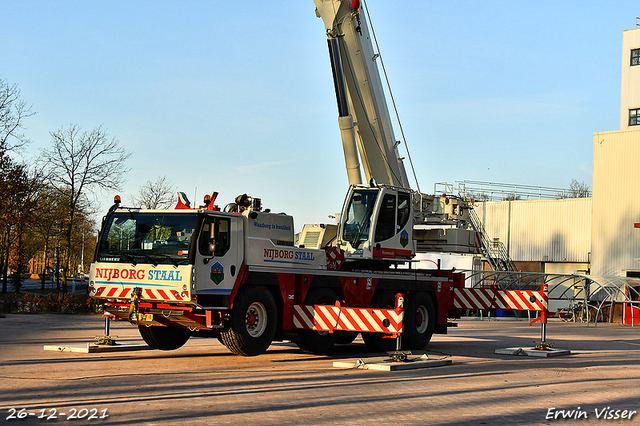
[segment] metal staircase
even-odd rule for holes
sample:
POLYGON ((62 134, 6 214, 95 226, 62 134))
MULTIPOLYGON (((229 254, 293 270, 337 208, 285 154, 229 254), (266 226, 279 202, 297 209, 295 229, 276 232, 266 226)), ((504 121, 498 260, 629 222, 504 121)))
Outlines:
POLYGON ((472 207, 469 211, 469 216, 472 227, 480 236, 482 248, 482 254, 487 260, 492 269, 498 271, 518 271, 514 263, 511 259, 506 248, 502 242, 491 240, 488 236, 481 221, 472 207))

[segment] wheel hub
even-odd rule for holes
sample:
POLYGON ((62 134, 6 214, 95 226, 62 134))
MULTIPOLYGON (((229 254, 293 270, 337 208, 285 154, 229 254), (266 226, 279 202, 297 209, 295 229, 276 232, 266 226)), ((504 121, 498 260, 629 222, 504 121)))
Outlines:
POLYGON ((248 328, 254 328, 258 320, 258 317, 255 311, 249 311, 247 314, 247 319, 246 323, 248 328))
POLYGON ((419 333, 424 333, 428 329, 429 321, 427 308, 421 304, 416 311, 415 321, 416 329, 419 333))
POLYGON ((259 337, 263 334, 266 329, 267 323, 267 312, 265 307, 262 303, 254 302, 248 308, 245 317, 245 326, 247 331, 250 336, 255 338, 259 337))

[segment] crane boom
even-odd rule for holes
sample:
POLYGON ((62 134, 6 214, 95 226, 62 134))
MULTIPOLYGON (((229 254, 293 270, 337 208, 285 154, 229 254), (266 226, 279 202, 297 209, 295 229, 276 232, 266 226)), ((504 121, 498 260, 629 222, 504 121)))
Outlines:
POLYGON ((364 15, 359 13, 358 8, 353 8, 353 2, 334 0, 315 0, 318 15, 324 22, 328 40, 339 112, 339 119, 350 184, 359 183, 352 180, 350 171, 358 160, 353 158, 352 139, 356 140, 363 171, 367 182, 373 179, 376 183, 405 188, 410 188, 405 168, 398 151, 380 75, 376 61, 379 55, 374 52, 367 23, 364 15), (346 99, 342 99, 341 88, 346 84, 346 99), (353 133, 350 127, 353 122, 353 133))
POLYGON ((477 253, 475 232, 468 228, 470 205, 457 197, 427 195, 411 189, 402 159, 399 155, 380 75, 376 60, 379 56, 374 50, 365 16, 361 13, 360 0, 314 0, 317 16, 323 20, 327 37, 337 102, 340 128, 350 186, 340 217, 336 244, 350 260, 384 259, 402 261, 412 258, 417 251, 443 251, 477 253), (360 162, 368 184, 361 185, 360 162))

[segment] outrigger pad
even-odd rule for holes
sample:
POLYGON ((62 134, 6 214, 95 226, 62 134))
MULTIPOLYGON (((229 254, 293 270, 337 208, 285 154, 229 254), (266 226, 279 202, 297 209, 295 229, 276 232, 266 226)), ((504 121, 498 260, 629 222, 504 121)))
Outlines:
POLYGON ((525 356, 538 357, 552 357, 565 355, 569 355, 571 352, 570 350, 566 350, 551 348, 544 350, 537 349, 535 348, 512 348, 496 349, 494 353, 496 354, 509 355, 525 356))
POLYGON ((375 358, 367 360, 359 359, 356 361, 337 361, 333 362, 333 367, 336 368, 361 369, 368 370, 393 371, 443 366, 452 364, 452 359, 429 359, 427 355, 423 355, 417 358, 409 359, 405 362, 391 361, 387 358, 375 358))

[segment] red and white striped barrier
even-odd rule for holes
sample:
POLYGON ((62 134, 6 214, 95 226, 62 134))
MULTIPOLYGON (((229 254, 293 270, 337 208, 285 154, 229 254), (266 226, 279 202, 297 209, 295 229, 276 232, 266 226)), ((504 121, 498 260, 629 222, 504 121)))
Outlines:
POLYGON ((546 292, 542 291, 514 290, 500 290, 493 288, 464 288, 462 289, 455 289, 454 296, 454 307, 462 309, 478 309, 485 310, 494 309, 517 310, 542 311, 547 311, 547 299, 546 292))
MULTIPOLYGON (((140 300, 163 301, 180 301, 189 300, 189 295, 187 291, 180 293, 176 289, 149 288, 145 288, 140 296, 140 300)), ((132 291, 134 287, 123 287, 113 286, 109 287, 101 286, 97 286, 93 295, 106 298, 121 299, 130 299, 132 295, 132 291)))
POLYGON ((497 287, 481 288, 469 288, 455 289, 453 300, 454 307, 460 309, 471 309, 488 310, 493 309, 538 311, 539 315, 530 322, 530 326, 539 321, 541 324, 541 341, 536 343, 535 350, 542 351, 549 351, 553 344, 546 343, 546 331, 548 311, 548 284, 544 283, 539 291, 523 290, 501 290, 497 287))
POLYGON ((338 302, 334 305, 294 305, 294 315, 293 322, 295 328, 322 331, 338 331, 371 332, 398 334, 402 333, 404 312, 403 307, 403 298, 400 294, 396 299, 396 309, 368 308, 355 308, 343 307, 338 302))

